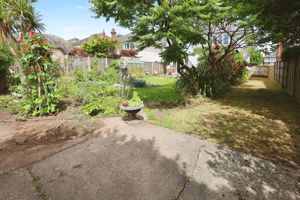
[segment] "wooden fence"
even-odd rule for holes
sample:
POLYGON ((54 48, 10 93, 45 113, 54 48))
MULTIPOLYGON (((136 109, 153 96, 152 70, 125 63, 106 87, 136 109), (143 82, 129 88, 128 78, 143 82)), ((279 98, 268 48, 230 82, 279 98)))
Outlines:
POLYGON ((300 103, 300 58, 295 58, 287 61, 277 62, 275 64, 275 80, 278 86, 285 89, 288 94, 293 97, 300 103))
POLYGON ((61 65, 61 67, 66 74, 77 70, 82 70, 86 71, 95 68, 99 69, 101 71, 105 70, 112 62, 117 62, 121 65, 120 66, 124 67, 126 66, 129 70, 130 73, 146 74, 150 75, 154 75, 163 74, 164 72, 163 64, 158 62, 134 62, 127 61, 125 64, 122 60, 118 59, 101 58, 89 57, 83 57, 65 56, 65 58, 56 60, 57 63, 61 65))

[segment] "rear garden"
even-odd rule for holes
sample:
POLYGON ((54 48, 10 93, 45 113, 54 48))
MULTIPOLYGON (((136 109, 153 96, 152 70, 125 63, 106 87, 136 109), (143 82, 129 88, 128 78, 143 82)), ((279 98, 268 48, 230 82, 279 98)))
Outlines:
POLYGON ((295 165, 300 164, 300 153, 299 149, 300 139, 300 106, 284 92, 275 86, 273 82, 266 78, 253 78, 241 85, 233 88, 223 96, 211 99, 200 97, 196 97, 188 99, 185 104, 178 104, 178 97, 181 94, 174 88, 175 78, 150 77, 145 79, 151 85, 137 90, 148 106, 145 110, 151 123, 185 133, 192 134, 216 143, 225 144, 232 148, 254 155, 285 162, 295 165), (159 84, 162 86, 155 86, 159 84))

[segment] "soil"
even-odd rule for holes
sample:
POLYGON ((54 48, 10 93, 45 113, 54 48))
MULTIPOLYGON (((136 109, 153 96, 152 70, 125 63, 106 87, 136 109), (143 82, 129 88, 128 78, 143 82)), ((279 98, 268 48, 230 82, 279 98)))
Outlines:
POLYGON ((28 119, 22 122, 16 121, 16 117, 12 115, 6 110, 0 110, 0 175, 1 175, 18 168, 43 159, 50 155, 54 154, 86 140, 90 137, 95 136, 95 130, 99 130, 103 125, 101 119, 77 119, 76 117, 72 117, 74 119, 70 119, 74 114, 72 111, 65 111, 56 116, 43 117, 28 119))

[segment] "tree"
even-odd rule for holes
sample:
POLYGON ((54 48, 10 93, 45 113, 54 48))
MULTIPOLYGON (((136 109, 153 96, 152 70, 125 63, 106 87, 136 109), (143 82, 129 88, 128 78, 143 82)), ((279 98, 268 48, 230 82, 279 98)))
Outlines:
POLYGON ((250 59, 250 64, 253 65, 261 65, 263 62, 263 56, 261 52, 257 50, 254 49, 250 49, 249 51, 250 59))
POLYGON ((248 16, 252 23, 255 24, 258 29, 258 35, 257 33, 258 42, 261 43, 271 42, 275 43, 283 42, 285 45, 290 46, 296 45, 300 43, 300 5, 300 0, 235 0, 243 3, 243 15, 248 16))
POLYGON ((93 35, 89 40, 89 41, 83 44, 82 47, 87 53, 94 55, 98 57, 115 57, 116 55, 117 47, 118 49, 119 44, 118 40, 110 38, 104 37, 106 36, 100 37, 97 35, 93 35))
POLYGON ((10 47, 12 52, 16 56, 20 55, 21 51, 19 43, 19 39, 23 36, 30 31, 40 31, 44 30, 43 25, 41 21, 40 15, 36 12, 33 6, 34 1, 30 0, 0 0, 0 27, 1 39, 10 47))
MULTIPOLYGON (((23 53, 19 41, 26 33, 30 31, 37 32, 43 31, 44 29, 40 16, 35 10, 32 3, 37 2, 34 0, 0 0, 0 40, 7 44, 14 56, 21 60, 23 53)), ((24 82, 23 74, 21 66, 18 66, 19 74, 20 72, 21 81, 24 82)))
POLYGON ((107 20, 113 19, 121 25, 130 29, 134 33, 133 40, 139 42, 139 50, 151 46, 164 49, 161 55, 165 64, 177 63, 177 71, 186 82, 189 82, 192 94, 197 95, 202 83, 199 79, 199 73, 203 73, 203 70, 198 71, 197 66, 192 65, 188 60, 191 47, 200 45, 207 50, 208 54, 204 57, 209 61, 211 67, 215 67, 222 63, 225 57, 241 46, 240 41, 250 34, 246 28, 245 18, 233 17, 239 7, 234 5, 231 1, 211 0, 200 1, 196 0, 129 0, 131 1, 117 0, 108 1, 102 0, 89 0, 93 5, 92 9, 99 17, 104 16, 107 20), (224 54, 217 59, 214 59, 213 54, 215 46, 215 40, 218 29, 222 31, 227 30, 232 39, 231 45, 224 48, 224 54), (239 26, 233 30, 228 29, 234 24, 239 26), (238 32, 242 32, 242 36, 236 37, 238 32), (239 20, 239 23, 237 23, 233 20, 239 20))

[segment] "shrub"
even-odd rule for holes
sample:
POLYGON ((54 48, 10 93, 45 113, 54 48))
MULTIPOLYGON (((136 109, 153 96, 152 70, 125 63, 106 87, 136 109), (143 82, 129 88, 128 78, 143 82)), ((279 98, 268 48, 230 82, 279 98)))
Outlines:
POLYGON ((99 100, 84 104, 85 105, 81 106, 81 110, 82 110, 84 114, 88 115, 93 116, 100 114, 107 116, 112 116, 116 115, 120 113, 120 110, 118 105, 122 102, 122 100, 121 98, 109 97, 104 97, 99 100))
POLYGON ((253 49, 251 49, 250 52, 250 64, 253 65, 261 65, 263 62, 263 56, 261 52, 259 51, 257 51, 253 49))
POLYGON ((131 107, 136 107, 141 105, 142 103, 143 105, 143 102, 140 98, 137 92, 133 92, 132 97, 128 102, 128 106, 131 107))
POLYGON ((41 35, 35 35, 31 32, 21 39, 22 45, 25 55, 22 59, 22 67, 26 80, 25 84, 22 85, 23 89, 21 90, 23 99, 23 107, 26 113, 35 116, 40 115, 44 115, 57 112, 58 111, 59 97, 56 91, 56 84, 54 76, 56 70, 51 58, 50 46, 44 39, 41 35))
POLYGON ((292 59, 290 58, 295 58, 300 57, 300 46, 292 46, 294 47, 289 47, 285 49, 282 55, 282 59, 286 61, 287 60, 292 59))
POLYGON ((129 57, 134 57, 138 54, 137 53, 135 49, 129 49, 127 50, 121 50, 120 55, 120 56, 129 57))
POLYGON ((146 81, 141 79, 132 78, 131 82, 131 86, 135 88, 140 88, 148 86, 147 85, 146 81))

